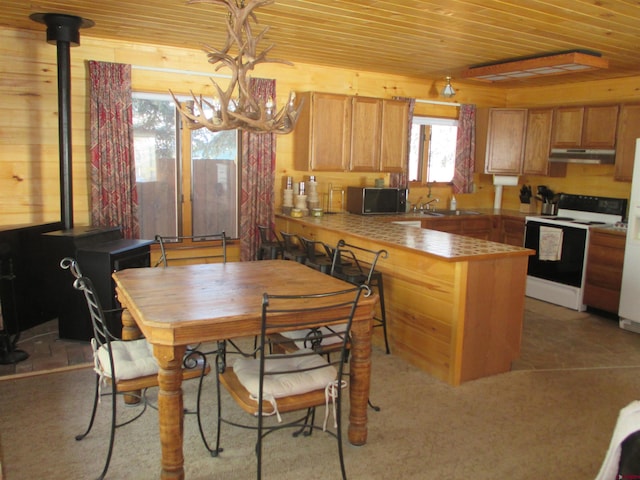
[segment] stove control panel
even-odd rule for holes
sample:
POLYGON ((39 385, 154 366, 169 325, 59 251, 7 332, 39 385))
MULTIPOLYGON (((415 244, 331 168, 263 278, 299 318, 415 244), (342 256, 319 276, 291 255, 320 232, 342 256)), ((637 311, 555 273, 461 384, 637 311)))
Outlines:
POLYGON ((615 215, 623 217, 626 215, 627 203, 627 199, 618 198, 600 197, 583 195, 561 194, 559 200, 558 205, 559 209, 598 213, 611 215, 615 215))

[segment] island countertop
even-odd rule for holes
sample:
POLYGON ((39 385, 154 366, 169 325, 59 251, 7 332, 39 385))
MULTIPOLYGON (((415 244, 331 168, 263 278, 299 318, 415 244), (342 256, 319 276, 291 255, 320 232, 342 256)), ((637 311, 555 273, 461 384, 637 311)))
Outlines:
MULTIPOLYGON (((528 259, 533 250, 446 232, 391 223, 395 221, 417 220, 421 215, 363 216, 343 213, 312 217, 293 218, 285 215, 276 215, 276 229, 334 245, 340 240, 374 251, 385 249, 388 254, 375 268, 384 275, 384 293, 388 335, 391 347, 391 352, 440 379, 454 385, 486 376, 509 371, 513 360, 519 357, 524 308, 526 279, 528 259)), ((373 343, 383 345, 382 329, 374 329, 373 343)), ((483 212, 483 215, 505 215, 501 212, 483 212)))
POLYGON ((394 220, 419 220, 420 216, 413 214, 394 216, 374 216, 358 215, 347 213, 340 213, 314 217, 293 218, 285 215, 275 215, 279 218, 319 227, 337 232, 345 232, 358 237, 398 248, 415 250, 438 258, 445 261, 463 261, 463 260, 510 256, 528 256, 534 254, 533 250, 524 248, 465 236, 416 227, 394 224, 394 220))

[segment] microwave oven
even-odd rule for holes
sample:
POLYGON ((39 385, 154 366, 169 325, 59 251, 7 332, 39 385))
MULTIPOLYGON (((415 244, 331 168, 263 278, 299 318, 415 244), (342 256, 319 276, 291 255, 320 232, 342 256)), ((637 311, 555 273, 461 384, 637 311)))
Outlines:
POLYGON ((406 211, 407 189, 403 188, 389 188, 359 187, 348 187, 347 192, 347 211, 351 213, 364 215, 373 214, 388 214, 403 213, 406 211))

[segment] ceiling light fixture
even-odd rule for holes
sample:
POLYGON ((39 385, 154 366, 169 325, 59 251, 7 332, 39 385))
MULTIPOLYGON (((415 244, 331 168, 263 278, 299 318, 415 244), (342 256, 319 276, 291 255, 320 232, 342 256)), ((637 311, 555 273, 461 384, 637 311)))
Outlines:
POLYGON ((441 92, 441 96, 447 98, 452 98, 455 94, 456 93, 454 89, 451 84, 451 77, 447 75, 446 80, 446 84, 442 90, 441 92))
POLYGON ((207 45, 204 48, 210 63, 216 65, 215 69, 227 68, 231 70, 230 80, 227 88, 223 89, 211 78, 217 94, 211 101, 191 92, 191 100, 182 102, 171 92, 178 109, 189 129, 206 128, 211 131, 218 131, 238 129, 262 133, 288 134, 295 127, 303 102, 296 106, 295 92, 291 92, 288 101, 280 110, 276 111, 275 99, 271 98, 264 100, 253 96, 250 90, 248 73, 259 63, 280 63, 292 65, 289 61, 267 59, 267 54, 275 45, 270 46, 260 52, 257 51, 257 44, 270 28, 266 26, 257 36, 253 35, 250 20, 258 24, 254 11, 258 7, 274 3, 274 0, 209 0, 189 0, 187 4, 206 3, 224 5, 227 9, 227 37, 225 45, 219 50, 207 45))
POLYGON ((528 57, 488 64, 473 66, 462 72, 462 77, 491 82, 511 80, 517 80, 550 75, 555 75, 581 72, 601 68, 608 68, 608 60, 601 57, 600 53, 581 50, 572 51, 528 57))

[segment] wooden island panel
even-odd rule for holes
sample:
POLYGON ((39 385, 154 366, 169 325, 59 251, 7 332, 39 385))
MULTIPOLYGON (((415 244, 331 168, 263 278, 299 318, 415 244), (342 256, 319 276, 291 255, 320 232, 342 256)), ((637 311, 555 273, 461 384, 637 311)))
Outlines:
MULTIPOLYGON (((508 371, 520 352, 520 337, 522 326, 527 260, 530 250, 442 232, 390 224, 372 218, 349 216, 339 220, 335 216, 313 219, 306 217, 299 220, 279 215, 276 219, 277 229, 294 233, 334 245, 341 239, 371 249, 387 249, 389 257, 380 261, 377 268, 383 273, 389 338, 392 353, 453 386, 469 380, 508 371), (429 253, 429 246, 433 246, 437 254, 429 253)), ((374 329, 374 344, 383 347, 382 329, 374 329)))

